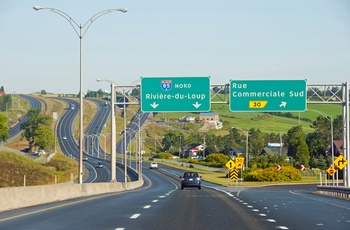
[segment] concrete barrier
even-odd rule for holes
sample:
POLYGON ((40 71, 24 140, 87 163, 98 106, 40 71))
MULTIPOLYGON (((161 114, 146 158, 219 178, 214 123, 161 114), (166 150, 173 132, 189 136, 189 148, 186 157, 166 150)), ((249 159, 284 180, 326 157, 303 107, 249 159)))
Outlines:
POLYGON ((52 185, 34 186, 22 187, 0 188, 0 212, 26 207, 64 200, 95 195, 109 193, 118 192, 127 190, 131 190, 139 187, 143 185, 143 179, 138 181, 128 182, 125 187, 125 182, 101 183, 95 183, 73 184, 58 184, 52 185))

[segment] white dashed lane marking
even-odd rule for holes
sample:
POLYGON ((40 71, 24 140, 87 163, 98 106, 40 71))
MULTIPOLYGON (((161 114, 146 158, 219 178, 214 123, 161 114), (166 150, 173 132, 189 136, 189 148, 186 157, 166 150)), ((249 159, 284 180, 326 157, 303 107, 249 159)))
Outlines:
POLYGON ((139 214, 135 214, 131 216, 130 219, 135 219, 139 217, 141 215, 139 214))

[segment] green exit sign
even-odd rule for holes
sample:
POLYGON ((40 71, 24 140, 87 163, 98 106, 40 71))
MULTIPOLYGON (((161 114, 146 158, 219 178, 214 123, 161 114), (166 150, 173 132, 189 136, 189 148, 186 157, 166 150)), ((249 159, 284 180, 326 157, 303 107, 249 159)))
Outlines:
POLYGON ((141 93, 141 110, 144 112, 205 112, 210 111, 210 76, 204 77, 141 77, 141 87, 140 85, 141 93))
POLYGON ((305 111, 307 102, 306 80, 230 80, 230 111, 235 112, 270 112, 305 111))

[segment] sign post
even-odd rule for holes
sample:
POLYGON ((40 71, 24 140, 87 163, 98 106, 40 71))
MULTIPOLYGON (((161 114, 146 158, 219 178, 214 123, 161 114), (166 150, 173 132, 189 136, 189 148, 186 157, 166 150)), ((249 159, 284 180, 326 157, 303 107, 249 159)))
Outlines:
POLYGON ((141 93, 140 91, 141 99, 141 108, 142 112, 206 112, 210 111, 210 76, 204 77, 141 77, 141 93))
POLYGON ((235 112, 263 112, 296 111, 305 111, 307 102, 306 80, 230 80, 230 111, 235 112))

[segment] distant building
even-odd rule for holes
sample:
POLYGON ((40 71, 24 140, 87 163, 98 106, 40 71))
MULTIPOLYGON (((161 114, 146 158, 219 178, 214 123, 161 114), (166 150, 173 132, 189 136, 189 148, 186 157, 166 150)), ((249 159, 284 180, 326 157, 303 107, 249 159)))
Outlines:
POLYGON ((240 156, 246 153, 243 153, 244 149, 243 147, 230 147, 229 151, 229 155, 233 160, 236 157, 240 156))
MULTIPOLYGON (((334 152, 334 156, 337 157, 340 155, 343 155, 343 141, 339 140, 334 140, 333 143, 334 152)), ((330 146, 328 150, 328 155, 330 155, 331 157, 332 153, 332 149, 330 146)))
POLYGON ((271 155, 269 156, 277 155, 277 156, 281 155, 286 154, 288 153, 288 149, 285 147, 264 147, 260 153, 258 154, 261 155, 271 155))
POLYGON ((0 92, 0 96, 6 95, 5 94, 5 92, 0 92))
POLYGON ((179 119, 180 121, 187 122, 195 122, 195 117, 193 117, 188 115, 180 118, 179 119))
POLYGON ((203 151, 205 148, 206 147, 202 144, 195 143, 191 144, 187 146, 183 146, 182 149, 183 154, 184 152, 184 157, 186 158, 190 157, 188 158, 197 158, 198 156, 199 151, 203 151))
POLYGON ((199 118, 202 123, 215 123, 219 121, 219 115, 216 113, 200 113, 200 118, 199 118))
POLYGON ((219 115, 216 113, 200 113, 200 117, 199 119, 202 124, 205 125, 207 129, 221 129, 222 127, 222 122, 219 121, 219 115))

